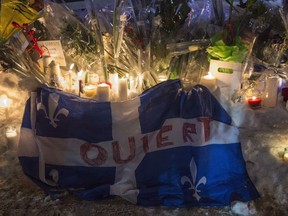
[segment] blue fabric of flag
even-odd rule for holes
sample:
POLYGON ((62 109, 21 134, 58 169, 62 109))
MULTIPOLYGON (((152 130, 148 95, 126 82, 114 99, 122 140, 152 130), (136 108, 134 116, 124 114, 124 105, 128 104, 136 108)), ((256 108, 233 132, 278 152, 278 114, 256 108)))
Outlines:
POLYGON ((226 206, 237 200, 246 202, 257 198, 259 194, 250 179, 246 170, 240 142, 237 136, 238 130, 232 124, 232 119, 206 87, 199 85, 195 86, 191 91, 184 91, 179 80, 169 80, 159 84, 144 92, 139 96, 139 107, 130 107, 124 115, 131 123, 139 122, 140 134, 131 128, 119 128, 125 131, 123 141, 113 140, 113 130, 118 129, 122 122, 118 122, 113 118, 118 118, 114 111, 130 101, 120 102, 100 102, 90 99, 86 99, 55 89, 44 87, 39 88, 35 97, 28 100, 25 107, 19 144, 19 160, 25 174, 54 198, 67 191, 85 200, 97 200, 116 195, 132 201, 136 204, 146 206, 169 206, 180 207, 203 206, 226 206), (128 140, 130 155, 123 156, 122 148, 128 140), (209 132, 205 131, 205 125, 199 120, 203 118, 208 120, 209 132), (130 118, 129 113, 136 109, 139 115, 130 118), (188 125, 189 130, 183 131, 184 125, 188 125), (186 139, 184 132, 188 134, 190 139, 186 139), (207 138, 210 132, 211 138, 207 138), (121 157, 120 163, 117 157, 121 157))

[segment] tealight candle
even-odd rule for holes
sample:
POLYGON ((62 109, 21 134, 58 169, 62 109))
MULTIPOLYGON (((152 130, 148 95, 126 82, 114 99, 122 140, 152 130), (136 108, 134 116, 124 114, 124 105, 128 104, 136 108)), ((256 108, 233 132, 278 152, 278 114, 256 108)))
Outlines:
POLYGON ((158 78, 159 82, 163 82, 167 80, 167 75, 158 75, 158 78))
POLYGON ((105 83, 102 83, 97 86, 97 90, 98 100, 102 102, 104 102, 109 101, 110 95, 110 86, 105 83))
POLYGON ((208 74, 202 77, 200 83, 201 84, 207 87, 210 91, 214 91, 216 88, 216 78, 212 75, 209 73, 208 74))
POLYGON ((128 92, 128 87, 127 80, 126 78, 122 78, 119 80, 118 91, 119 99, 120 101, 127 100, 128 92))
POLYGON ((87 97, 94 97, 96 95, 96 91, 97 89, 95 85, 86 85, 88 86, 84 86, 83 91, 84 91, 84 95, 87 97))
POLYGON ((253 97, 248 99, 248 103, 251 108, 253 109, 257 109, 261 107, 261 102, 262 102, 261 98, 256 98, 258 97, 254 96, 253 97))
POLYGON ((16 129, 12 127, 8 127, 6 131, 7 144, 8 148, 10 148, 17 145, 18 140, 17 137, 17 133, 16 129))

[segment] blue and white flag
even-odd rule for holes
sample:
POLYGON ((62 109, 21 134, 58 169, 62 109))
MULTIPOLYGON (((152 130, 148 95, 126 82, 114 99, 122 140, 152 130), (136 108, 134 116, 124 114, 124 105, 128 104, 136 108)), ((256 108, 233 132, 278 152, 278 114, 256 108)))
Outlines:
POLYGON ((115 195, 119 196, 133 203, 146 206, 156 205, 181 207, 200 206, 225 206, 236 200, 245 202, 258 198, 258 193, 247 174, 239 140, 239 132, 237 127, 233 126, 231 118, 209 91, 203 86, 197 85, 189 92, 183 91, 179 80, 171 80, 159 84, 148 90, 138 97, 134 99, 122 102, 100 102, 82 98, 54 89, 44 87, 33 93, 27 102, 23 119, 19 144, 19 160, 26 175, 53 197, 67 191, 85 200, 96 200, 115 195))

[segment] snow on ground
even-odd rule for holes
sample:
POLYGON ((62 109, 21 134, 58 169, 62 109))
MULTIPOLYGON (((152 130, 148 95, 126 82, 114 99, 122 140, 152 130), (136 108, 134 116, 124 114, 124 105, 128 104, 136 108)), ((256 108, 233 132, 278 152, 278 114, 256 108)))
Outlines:
POLYGON ((155 207, 146 207, 136 206, 118 197, 112 199, 94 202, 81 200, 68 194, 60 199, 54 201, 24 175, 18 162, 17 155, 17 145, 12 146, 6 139, 6 131, 8 127, 15 127, 19 133, 25 102, 29 95, 29 91, 35 88, 37 84, 33 79, 21 79, 14 74, 0 73, 0 95, 5 94, 12 99, 12 103, 8 111, 8 117, 1 109, 0 123, 0 215, 83 215, 121 215, 125 216, 130 215, 161 215, 165 216, 184 215, 220 215, 259 215, 268 216, 288 215, 288 163, 285 163, 282 159, 284 148, 288 147, 288 112, 284 107, 281 97, 279 95, 278 105, 274 108, 262 108, 258 110, 252 110, 245 104, 223 104, 231 115, 235 123, 240 128, 240 138, 242 146, 243 156, 247 164, 247 170, 251 179, 260 193, 261 197, 253 202, 247 203, 234 203, 230 206, 220 208, 216 207, 191 208, 187 209, 155 207))

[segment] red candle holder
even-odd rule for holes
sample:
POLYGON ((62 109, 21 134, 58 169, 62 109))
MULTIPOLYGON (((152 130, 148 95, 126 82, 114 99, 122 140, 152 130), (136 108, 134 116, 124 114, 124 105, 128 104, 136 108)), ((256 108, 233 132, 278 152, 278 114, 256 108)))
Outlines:
POLYGON ((282 90, 281 94, 283 97, 283 101, 286 102, 287 102, 288 98, 288 87, 283 87, 282 90))
POLYGON ((261 108, 262 99, 257 97, 253 97, 248 99, 248 103, 250 107, 250 108, 254 109, 258 109, 261 108))

